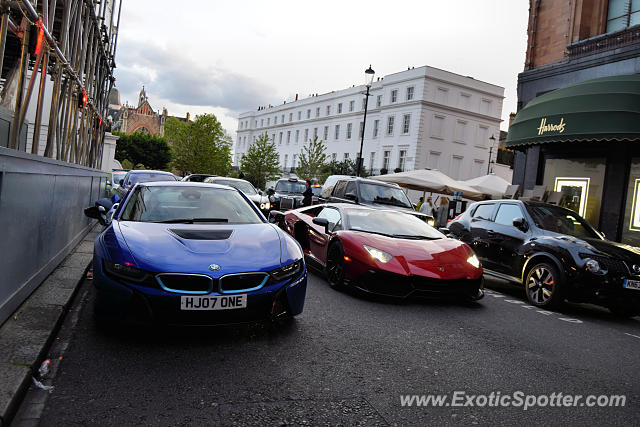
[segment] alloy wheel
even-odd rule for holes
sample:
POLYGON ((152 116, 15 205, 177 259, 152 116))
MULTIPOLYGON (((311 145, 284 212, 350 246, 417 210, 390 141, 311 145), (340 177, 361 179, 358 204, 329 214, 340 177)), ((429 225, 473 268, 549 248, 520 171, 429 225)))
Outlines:
POLYGON ((552 297, 554 292, 555 282, 553 272, 545 266, 541 265, 536 267, 529 276, 527 284, 527 291, 529 295, 529 300, 539 305, 546 305, 552 297))
POLYGON ((342 251, 340 247, 334 244, 331 248, 327 261, 327 275, 328 281, 331 287, 339 287, 342 285, 344 273, 344 263, 343 258, 342 251))

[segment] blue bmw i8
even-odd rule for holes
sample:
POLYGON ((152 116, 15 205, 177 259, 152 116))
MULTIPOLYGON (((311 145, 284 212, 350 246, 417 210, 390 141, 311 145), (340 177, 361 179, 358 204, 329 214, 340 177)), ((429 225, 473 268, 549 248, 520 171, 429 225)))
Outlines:
POLYGON ((238 190, 226 186, 188 182, 151 182, 137 184, 117 208, 110 223, 97 238, 94 245, 93 272, 97 292, 94 310, 96 318, 102 324, 124 320, 178 324, 224 324, 288 318, 302 313, 306 291, 307 274, 301 248, 293 238, 268 222, 252 202, 238 190))

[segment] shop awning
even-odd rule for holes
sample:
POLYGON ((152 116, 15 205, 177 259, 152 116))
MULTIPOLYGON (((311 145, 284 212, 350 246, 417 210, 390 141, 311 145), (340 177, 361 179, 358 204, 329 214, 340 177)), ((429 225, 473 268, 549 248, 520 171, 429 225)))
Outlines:
POLYGON ((583 82, 547 93, 536 98, 527 104, 517 115, 508 132, 506 146, 511 148, 525 145, 569 141, 640 141, 640 74, 600 78, 583 82))

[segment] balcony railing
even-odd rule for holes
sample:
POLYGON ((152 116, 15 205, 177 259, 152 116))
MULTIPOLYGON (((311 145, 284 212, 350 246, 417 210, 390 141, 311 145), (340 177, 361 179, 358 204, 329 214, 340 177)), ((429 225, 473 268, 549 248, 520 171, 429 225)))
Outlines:
POLYGON ((640 42, 640 26, 635 26, 618 32, 605 34, 571 43, 567 46, 568 56, 571 59, 592 55, 598 53, 615 49, 640 42))

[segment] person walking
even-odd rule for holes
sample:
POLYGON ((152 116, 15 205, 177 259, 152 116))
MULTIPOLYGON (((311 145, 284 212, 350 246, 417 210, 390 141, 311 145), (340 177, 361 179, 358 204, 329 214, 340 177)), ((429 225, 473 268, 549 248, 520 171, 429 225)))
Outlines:
POLYGON ((435 224, 435 228, 446 227, 447 225, 449 206, 449 199, 443 196, 440 200, 440 204, 436 213, 435 224))
POLYGON ((424 197, 420 197, 418 203, 416 205, 416 211, 420 211, 422 204, 423 206, 424 201, 424 197))
POLYGON ((306 180, 306 188, 304 192, 301 194, 303 194, 303 198, 302 205, 306 207, 307 206, 311 206, 313 193, 311 188, 311 184, 310 180, 306 180))
POLYGON ((425 202, 420 206, 419 211, 420 212, 429 215, 433 216, 435 220, 436 213, 433 205, 431 196, 429 196, 425 202))

